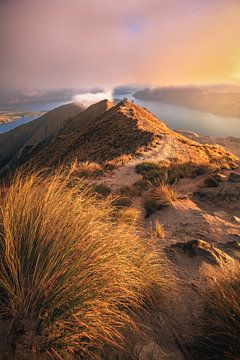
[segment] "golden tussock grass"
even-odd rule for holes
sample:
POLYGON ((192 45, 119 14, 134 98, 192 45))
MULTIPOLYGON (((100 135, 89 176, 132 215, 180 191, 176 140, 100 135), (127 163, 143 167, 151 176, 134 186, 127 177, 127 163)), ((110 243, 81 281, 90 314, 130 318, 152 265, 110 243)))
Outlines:
POLYGON ((157 186, 157 187, 153 188, 150 192, 146 197, 144 205, 146 210, 146 216, 148 216, 157 211, 162 209, 167 206, 171 205, 177 200, 178 196, 177 192, 171 187, 167 184, 162 183, 157 186))
POLYGON ((140 210, 135 207, 131 207, 127 208, 124 208, 119 210, 118 215, 118 221, 130 225, 135 225, 139 224, 142 218, 142 214, 140 210))
POLYGON ((205 294, 203 299, 204 305, 204 313, 197 325, 198 329, 195 334, 191 348, 196 351, 194 355, 197 358, 205 360, 236 360, 240 359, 240 265, 238 261, 228 269, 220 271, 214 281, 212 281, 205 294))
POLYGON ((102 175, 103 175, 104 172, 102 166, 99 164, 94 162, 90 162, 88 161, 79 163, 76 161, 71 164, 71 169, 70 171, 76 176, 85 178, 98 177, 102 175))
POLYGON ((165 264, 160 258, 151 242, 138 237, 135 230, 119 222, 114 222, 110 200, 100 200, 90 194, 88 190, 79 190, 79 186, 68 186, 69 177, 57 174, 46 177, 40 174, 34 174, 24 177, 18 173, 0 201, 0 263, 1 267, 0 278, 0 316, 11 319, 10 335, 16 343, 18 335, 13 332, 19 322, 25 333, 31 334, 31 342, 28 335, 23 343, 29 353, 34 351, 41 354, 47 354, 53 358, 66 358, 68 353, 79 352, 84 355, 94 348, 100 348, 104 344, 118 346, 123 340, 122 330, 124 326, 137 327, 132 314, 151 302, 156 294, 164 295, 169 281, 165 271, 165 264))
POLYGON ((157 220, 153 226, 153 231, 155 235, 158 239, 164 239, 166 235, 165 232, 165 230, 162 224, 159 224, 161 223, 157 220))

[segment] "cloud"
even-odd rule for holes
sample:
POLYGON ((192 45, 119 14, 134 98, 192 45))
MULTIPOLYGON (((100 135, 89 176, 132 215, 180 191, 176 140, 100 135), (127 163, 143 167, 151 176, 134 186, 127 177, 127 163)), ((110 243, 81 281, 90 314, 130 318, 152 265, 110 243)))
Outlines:
POLYGON ((27 89, 36 88, 88 87, 97 86, 111 87, 115 85, 124 83, 157 85, 229 80, 233 74, 238 73, 240 50, 239 46, 240 28, 239 16, 240 10, 240 0, 124 0, 120 1, 100 0, 0 0, 0 84, 27 89))
POLYGON ((83 94, 75 95, 72 100, 73 101, 77 103, 78 103, 85 108, 86 108, 93 104, 102 100, 108 100, 113 101, 112 90, 107 90, 109 91, 94 93, 89 92, 83 94))

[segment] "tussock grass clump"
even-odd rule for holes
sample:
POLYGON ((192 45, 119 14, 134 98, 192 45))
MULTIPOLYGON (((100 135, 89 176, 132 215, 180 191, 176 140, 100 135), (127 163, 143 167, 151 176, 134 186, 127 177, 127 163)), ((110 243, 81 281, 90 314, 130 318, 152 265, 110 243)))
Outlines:
POLYGON ((162 170, 162 166, 163 167, 161 163, 160 164, 156 162, 144 162, 137 164, 135 168, 136 173, 139 174, 144 175, 150 171, 155 170, 162 170))
POLYGON ((95 178, 100 176, 103 175, 104 172, 102 167, 100 164, 93 162, 86 161, 81 163, 74 162, 71 167, 71 172, 76 176, 82 177, 85 178, 95 178))
POLYGON ((12 319, 9 340, 17 350, 16 342, 21 341, 21 348, 30 355, 34 352, 41 355, 47 354, 53 358, 67 358, 67 354, 77 351, 84 356, 92 349, 99 348, 104 344, 116 346, 123 340, 122 330, 124 326, 136 327, 132 314, 153 300, 155 292, 163 294, 168 282, 164 276, 164 268, 154 247, 138 237, 131 227, 113 221, 110 200, 98 200, 87 191, 79 192, 79 188, 67 187, 68 179, 56 174, 45 178, 36 173, 23 178, 20 174, 16 176, 2 198, 0 205, 0 317, 12 319), (15 331, 21 327, 21 332, 15 331))
POLYGON ((116 197, 112 199, 112 205, 117 208, 126 208, 131 206, 132 204, 132 200, 131 198, 122 196, 123 197, 116 197))
POLYGON ((134 186, 124 186, 119 189, 120 194, 124 196, 131 197, 136 197, 141 196, 141 191, 137 186, 133 185, 134 186))
POLYGON ((118 216, 118 220, 129 225, 137 225, 140 221, 142 216, 140 210, 134 207, 130 207, 128 208, 124 208, 119 210, 118 216))
POLYGON ((220 168, 217 164, 206 163, 184 162, 180 163, 176 161, 170 163, 166 161, 154 162, 144 162, 136 165, 135 171, 143 176, 143 180, 147 181, 151 185, 157 185, 162 182, 173 184, 177 181, 183 178, 191 178, 208 173, 213 174, 219 170, 220 168))
POLYGON ((134 186, 138 188, 141 191, 145 191, 149 188, 151 184, 146 180, 145 179, 141 179, 137 181, 134 184, 134 186))
POLYGON ((195 343, 193 347, 196 351, 197 358, 205 360, 235 360, 240 359, 240 265, 239 261, 232 269, 221 272, 215 282, 210 285, 206 292, 204 299, 205 309, 204 314, 201 320, 201 327, 197 334, 199 335, 194 338, 195 343))
POLYGON ((178 196, 175 190, 168 185, 166 184, 161 184, 157 187, 152 189, 152 190, 148 195, 145 200, 144 204, 146 212, 146 216, 148 216, 157 211, 162 209, 167 206, 171 205, 177 200, 178 196))
POLYGON ((101 183, 97 184, 96 183, 93 187, 93 192, 99 196, 102 197, 106 197, 110 195, 112 191, 110 187, 107 184, 101 183))
POLYGON ((157 220, 154 225, 153 227, 153 231, 155 235, 158 239, 164 239, 165 237, 165 230, 162 224, 159 224, 161 223, 157 220))

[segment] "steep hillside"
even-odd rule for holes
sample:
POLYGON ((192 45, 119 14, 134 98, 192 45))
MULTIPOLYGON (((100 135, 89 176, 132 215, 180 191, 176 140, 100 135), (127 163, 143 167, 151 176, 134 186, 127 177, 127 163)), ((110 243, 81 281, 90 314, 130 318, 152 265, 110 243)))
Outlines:
POLYGON ((113 106, 112 102, 107 100, 103 100, 99 102, 90 106, 85 110, 79 113, 75 116, 71 118, 67 121, 63 127, 59 132, 59 135, 65 135, 70 134, 78 130, 79 131, 83 131, 99 116, 104 112, 109 109, 113 106))
POLYGON ((6 166, 10 166, 15 163, 20 156, 24 148, 33 146, 60 130, 63 125, 65 120, 79 113, 83 109, 77 104, 71 103, 59 107, 45 114, 39 118, 33 121, 18 127, 10 131, 0 135, 0 171, 6 166))
POLYGON ((51 143, 47 146, 32 159, 34 164, 40 164, 44 166, 56 166, 62 163, 71 163, 77 159, 79 162, 86 161, 94 161, 99 163, 116 158, 123 155, 138 156, 143 153, 148 157, 158 156, 165 160, 191 161, 214 162, 232 162, 237 159, 221 147, 216 145, 203 145, 190 140, 179 134, 171 130, 148 111, 128 101, 124 101, 109 109, 93 121, 86 122, 70 135, 68 130, 63 128, 54 138, 51 143))

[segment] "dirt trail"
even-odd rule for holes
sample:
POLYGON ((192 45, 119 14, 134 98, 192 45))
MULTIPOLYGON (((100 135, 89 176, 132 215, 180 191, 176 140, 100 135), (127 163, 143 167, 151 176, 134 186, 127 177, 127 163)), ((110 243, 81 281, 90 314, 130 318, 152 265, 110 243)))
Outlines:
POLYGON ((135 172, 135 166, 140 163, 144 161, 153 161, 155 162, 163 160, 167 160, 174 156, 172 149, 173 140, 166 135, 163 135, 161 140, 159 143, 149 150, 143 151, 140 155, 136 155, 134 159, 130 160, 127 164, 119 168, 113 172, 105 175, 102 179, 103 182, 107 184, 115 191, 124 186, 129 186, 133 185, 137 181, 143 178, 135 172))

